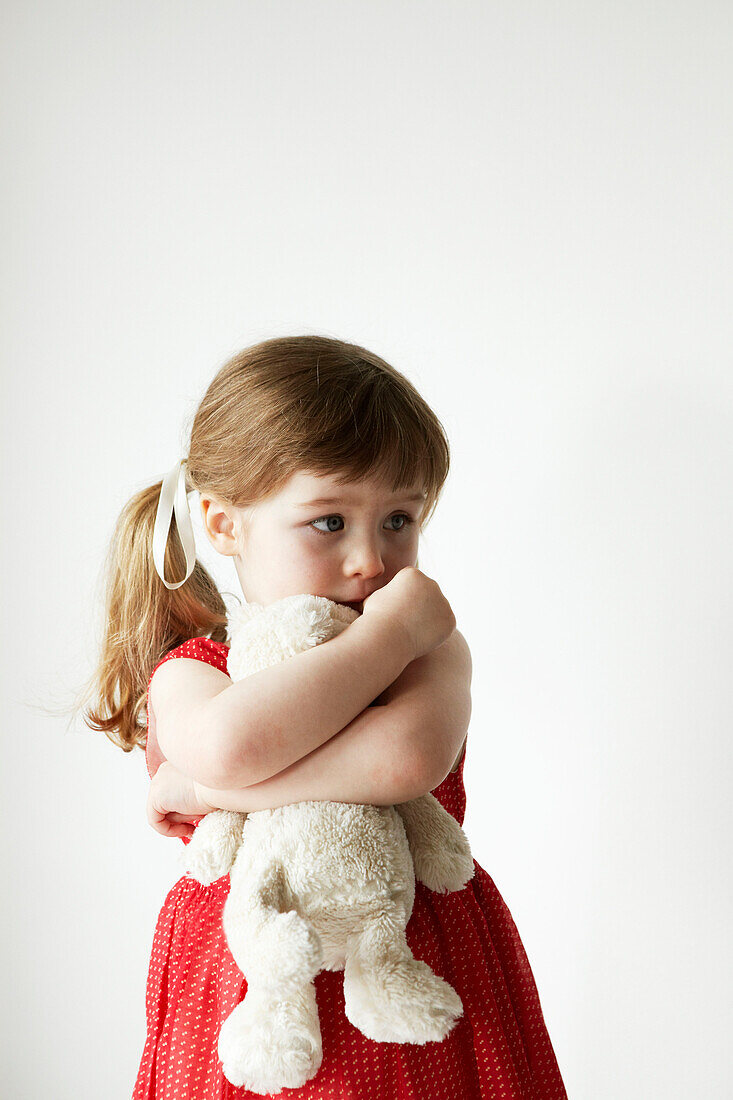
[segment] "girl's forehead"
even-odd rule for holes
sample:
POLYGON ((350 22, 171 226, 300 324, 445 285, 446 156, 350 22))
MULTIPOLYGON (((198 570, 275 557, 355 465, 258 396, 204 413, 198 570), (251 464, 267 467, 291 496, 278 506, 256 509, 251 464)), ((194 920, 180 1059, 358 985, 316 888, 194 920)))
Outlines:
POLYGON ((328 504, 350 504, 355 505, 372 503, 376 500, 417 501, 425 500, 426 495, 421 484, 416 484, 393 492, 391 480, 374 476, 362 478, 357 481, 347 480, 344 475, 318 474, 307 471, 296 471, 281 488, 280 499, 296 506, 306 506, 328 504))

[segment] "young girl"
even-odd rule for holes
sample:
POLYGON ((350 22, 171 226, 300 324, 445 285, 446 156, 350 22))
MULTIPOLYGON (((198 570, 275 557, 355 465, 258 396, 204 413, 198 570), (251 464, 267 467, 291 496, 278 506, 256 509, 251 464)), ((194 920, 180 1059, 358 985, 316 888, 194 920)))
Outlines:
MULTIPOLYGON (((249 812, 309 799, 390 805, 430 792, 462 824, 466 802, 462 776, 470 705, 471 655, 437 584, 417 569, 419 535, 432 514, 449 471, 449 448, 440 422, 406 378, 367 349, 323 336, 271 339, 237 354, 215 375, 193 419, 188 456, 166 478, 134 496, 120 516, 111 548, 107 600, 108 626, 99 674, 99 705, 86 719, 127 751, 144 745, 151 782, 147 819, 157 830, 187 842, 201 817, 216 808, 249 812), (355 607, 361 615, 333 640, 235 683, 227 677, 226 607, 209 574, 196 559, 185 485, 198 490, 205 533, 216 551, 233 557, 245 600, 266 604, 299 592, 319 595, 355 607), (178 542, 167 535, 173 509, 178 542)), ((462 890, 441 896, 418 884, 406 936, 415 958, 423 960, 459 993, 464 1011, 443 1041, 420 1044, 379 1043, 366 1038, 345 1017, 342 971, 321 971, 314 980, 323 1044, 322 1066, 310 1081, 281 1095, 318 1100, 478 1100, 490 1097, 555 1100, 566 1096, 527 957, 509 911, 487 872, 475 862, 475 875, 462 890)), ((167 894, 155 929, 146 993, 147 1035, 132 1100, 249 1100, 257 1095, 227 1082, 217 1055, 218 1030, 248 989, 224 939, 221 918, 230 883, 227 875, 206 887, 184 875, 167 894)))

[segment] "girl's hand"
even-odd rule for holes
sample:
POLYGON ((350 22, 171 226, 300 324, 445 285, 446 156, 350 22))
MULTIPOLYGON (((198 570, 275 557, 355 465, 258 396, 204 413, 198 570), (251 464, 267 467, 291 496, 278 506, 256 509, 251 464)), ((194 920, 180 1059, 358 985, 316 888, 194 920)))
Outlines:
POLYGON ((456 628, 456 619, 451 607, 436 581, 414 567, 407 566, 400 569, 389 582, 366 598, 363 603, 363 616, 376 615, 388 616, 394 626, 399 625, 408 631, 416 659, 426 654, 446 641, 456 628))
POLYGON ((149 824, 157 831, 166 836, 192 836, 194 829, 192 823, 204 816, 214 808, 201 800, 195 781, 177 770, 170 762, 164 761, 158 768, 151 782, 148 795, 146 811, 149 824))

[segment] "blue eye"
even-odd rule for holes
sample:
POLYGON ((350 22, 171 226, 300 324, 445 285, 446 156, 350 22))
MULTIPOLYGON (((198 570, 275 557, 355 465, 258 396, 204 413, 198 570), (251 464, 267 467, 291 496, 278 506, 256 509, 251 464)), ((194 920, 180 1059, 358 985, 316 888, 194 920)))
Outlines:
MULTIPOLYGON (((313 521, 308 525, 320 534, 326 535, 330 533, 338 533, 340 529, 330 528, 327 532, 315 526, 315 524, 326 522, 333 520, 341 520, 343 523, 343 517, 337 514, 323 516, 313 521)), ((392 520, 399 519, 404 521, 398 528, 392 528, 393 533, 398 533, 405 530, 415 522, 410 516, 404 513, 398 513, 389 518, 392 520)))
POLYGON ((336 529, 330 528, 328 532, 322 530, 322 529, 315 527, 315 524, 320 523, 327 522, 334 519, 338 521, 342 517, 335 515, 331 516, 325 516, 311 522, 310 526, 320 534, 335 533, 336 529))

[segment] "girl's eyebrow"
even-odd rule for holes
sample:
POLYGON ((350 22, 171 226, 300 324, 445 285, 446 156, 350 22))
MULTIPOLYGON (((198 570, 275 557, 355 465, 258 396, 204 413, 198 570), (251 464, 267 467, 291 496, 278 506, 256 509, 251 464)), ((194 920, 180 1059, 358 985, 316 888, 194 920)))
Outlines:
MULTIPOLYGON (((340 505, 349 504, 350 502, 341 498, 333 497, 312 499, 307 502, 300 502, 295 504, 295 507, 304 508, 310 508, 316 506, 340 505)), ((425 498, 425 494, 414 494, 407 496, 397 496, 392 499, 396 502, 424 502, 425 498)))

